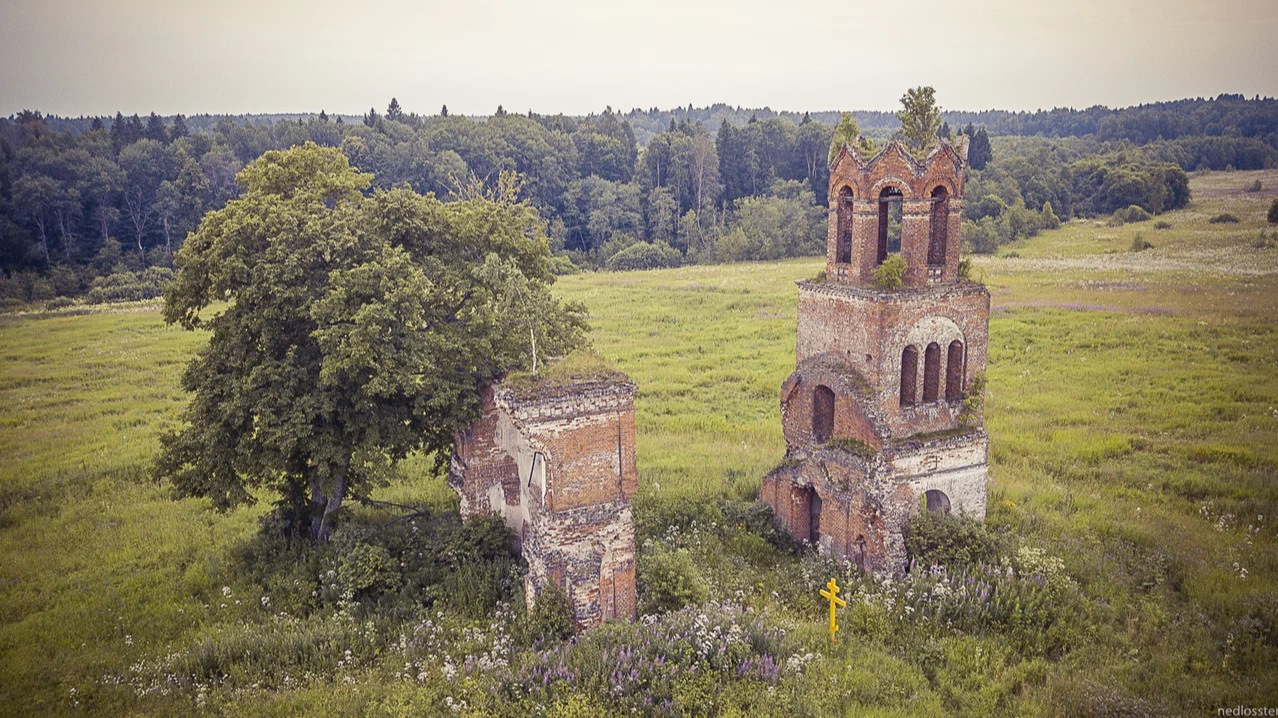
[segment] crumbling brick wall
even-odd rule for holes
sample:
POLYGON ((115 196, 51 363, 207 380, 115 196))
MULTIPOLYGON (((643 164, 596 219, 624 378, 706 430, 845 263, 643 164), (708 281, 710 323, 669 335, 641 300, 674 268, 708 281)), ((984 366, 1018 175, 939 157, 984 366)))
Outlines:
POLYGON ((518 387, 500 386, 485 392, 481 419, 457 437, 449 481, 459 494, 463 519, 478 514, 499 514, 517 534, 528 569, 525 588, 530 607, 552 582, 566 591, 579 626, 588 627, 612 618, 634 618, 636 607, 634 524, 630 504, 636 488, 634 401, 635 386, 622 378, 611 377, 518 387))
POLYGON ((924 496, 932 496, 932 508, 984 518, 989 445, 980 414, 965 402, 985 368, 990 296, 985 287, 958 277, 965 144, 939 143, 926 159, 916 159, 895 141, 871 158, 845 146, 831 165, 827 281, 799 283, 795 371, 781 387, 781 409, 787 446, 786 461, 763 478, 760 499, 772 507, 778 524, 794 536, 869 569, 905 569, 904 527, 924 496), (903 288, 887 289, 872 287, 872 273, 883 257, 881 193, 888 187, 899 193, 902 209, 900 253, 907 265, 903 288))

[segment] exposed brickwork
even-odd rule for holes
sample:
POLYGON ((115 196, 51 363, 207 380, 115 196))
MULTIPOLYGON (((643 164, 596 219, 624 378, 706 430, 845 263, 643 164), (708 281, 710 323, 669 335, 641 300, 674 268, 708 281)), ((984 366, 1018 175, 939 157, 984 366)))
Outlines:
POLYGON ((585 628, 611 618, 633 618, 636 611, 634 520, 629 506, 637 485, 635 458, 634 385, 622 380, 591 380, 540 389, 514 389, 502 386, 486 391, 481 417, 469 430, 458 435, 448 482, 459 492, 463 519, 480 514, 499 514, 520 537, 522 554, 527 562, 526 595, 530 607, 550 582, 557 583, 569 596, 578 625, 585 628))
POLYGON ((870 570, 903 570, 906 559, 902 531, 926 491, 940 491, 951 510, 984 518, 988 441, 979 415, 965 414, 963 399, 986 366, 990 293, 983 286, 958 278, 965 144, 942 143, 922 162, 894 142, 873 157, 863 158, 846 145, 831 165, 829 234, 826 283, 799 282, 796 370, 782 386, 781 405, 788 460, 764 478, 760 498, 773 508, 778 523, 797 538, 807 539, 870 570), (891 291, 871 287, 871 273, 880 261, 879 199, 884 187, 893 187, 902 194, 901 256, 908 262, 904 288, 891 291), (825 426, 826 388, 834 392, 832 432, 827 442, 812 429, 825 426), (903 357, 911 347, 914 381, 902 380, 903 357))

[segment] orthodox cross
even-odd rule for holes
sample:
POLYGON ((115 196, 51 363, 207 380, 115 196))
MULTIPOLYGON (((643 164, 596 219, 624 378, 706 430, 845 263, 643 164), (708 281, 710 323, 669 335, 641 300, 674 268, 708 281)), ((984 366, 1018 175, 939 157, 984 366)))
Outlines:
POLYGON ((837 597, 837 594, 841 591, 833 577, 826 585, 826 589, 824 589, 819 592, 821 596, 829 600, 829 628, 831 641, 835 641, 835 635, 838 629, 835 612, 837 606, 842 607, 846 607, 846 601, 837 597))

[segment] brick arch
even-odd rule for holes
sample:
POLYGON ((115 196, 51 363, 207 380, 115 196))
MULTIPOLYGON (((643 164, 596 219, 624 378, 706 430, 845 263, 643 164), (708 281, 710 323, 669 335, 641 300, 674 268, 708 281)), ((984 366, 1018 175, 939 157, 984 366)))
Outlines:
POLYGON ((951 192, 942 184, 938 184, 928 195, 932 202, 929 214, 929 240, 927 254, 927 263, 929 267, 943 266, 946 262, 950 213, 950 204, 951 192))
POLYGON ((900 386, 899 403, 902 407, 915 405, 917 398, 918 349, 912 345, 908 345, 901 351, 900 386))
POLYGON ((865 196, 877 199, 885 188, 890 187, 894 187, 899 191, 905 199, 909 199, 914 198, 915 194, 914 188, 910 182, 904 179, 891 175, 877 180, 869 189, 865 196))
MULTIPOLYGON (((889 237, 890 205, 894 201, 900 204, 902 215, 902 224, 904 220, 904 202, 910 197, 900 188, 893 184, 888 184, 881 187, 873 196, 877 206, 877 248, 876 265, 881 264, 894 251, 889 237)), ((904 239, 903 224, 901 230, 902 235, 896 238, 895 253, 902 253, 904 239)))
POLYGON ((835 206, 836 248, 836 262, 846 264, 852 261, 854 200, 855 194, 850 184, 844 184, 830 197, 835 206))
POLYGON ((931 341, 926 347, 924 353, 924 377, 922 399, 924 403, 939 401, 941 352, 939 344, 931 341))
POLYGON ((950 317, 940 314, 935 314, 924 317, 913 324, 893 350, 898 351, 906 345, 914 345, 920 348, 934 342, 945 348, 954 340, 962 342, 966 347, 967 341, 963 329, 950 317))
POLYGON ((833 390, 824 384, 814 387, 812 401, 812 432, 814 440, 819 443, 823 443, 829 440, 833 433, 835 406, 835 396, 833 390))
POLYGON ((965 370, 965 348, 963 342, 959 340, 953 340, 948 344, 946 364, 945 401, 958 401, 962 399, 965 370))

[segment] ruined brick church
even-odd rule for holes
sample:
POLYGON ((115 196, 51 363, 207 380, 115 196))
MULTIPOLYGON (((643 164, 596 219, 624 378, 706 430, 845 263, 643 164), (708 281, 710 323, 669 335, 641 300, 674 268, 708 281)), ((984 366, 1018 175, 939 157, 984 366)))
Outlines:
MULTIPOLYGON (((984 517, 988 443, 977 399, 986 362, 989 296, 984 286, 959 277, 960 220, 966 145, 963 137, 956 145, 942 142, 922 161, 894 141, 870 158, 845 145, 831 164, 827 267, 824 280, 798 283, 797 369, 782 385, 781 403, 787 460, 763 479, 761 495, 788 532, 869 570, 905 568, 904 523, 923 503, 930 510, 984 517), (876 288, 873 273, 890 255, 899 254, 906 264, 902 287, 876 288)), ((503 382, 486 390, 480 420, 457 436, 448 482, 459 493, 462 518, 497 514, 516 532, 528 569, 524 593, 530 606, 553 584, 565 590, 579 628, 615 618, 633 618, 636 612, 635 531, 630 502, 636 490, 634 387, 624 375, 614 374, 521 386, 503 382)))
POLYGON ((503 383, 485 390, 480 419, 456 438, 448 483, 459 492, 462 519, 478 515, 498 515, 515 531, 528 567, 524 594, 530 608, 552 583, 565 591, 579 627, 586 628, 612 618, 632 619, 636 613, 635 530, 630 504, 637 487, 635 455, 634 385, 619 373, 606 376, 582 377, 560 382, 539 382, 526 386, 503 383))
POLYGON ((782 385, 781 406, 787 450, 785 462, 763 478, 761 498, 773 508, 777 521, 793 535, 869 570, 903 570, 906 562, 903 528, 911 513, 920 510, 963 513, 983 520, 985 512, 988 447, 978 396, 985 366, 990 298, 985 286, 959 277, 960 223, 967 144, 963 136, 955 144, 942 141, 921 161, 896 141, 869 157, 850 145, 844 145, 830 166, 827 253, 825 280, 798 282, 797 369, 782 385), (902 287, 876 288, 873 273, 890 255, 898 253, 906 264, 902 287))

